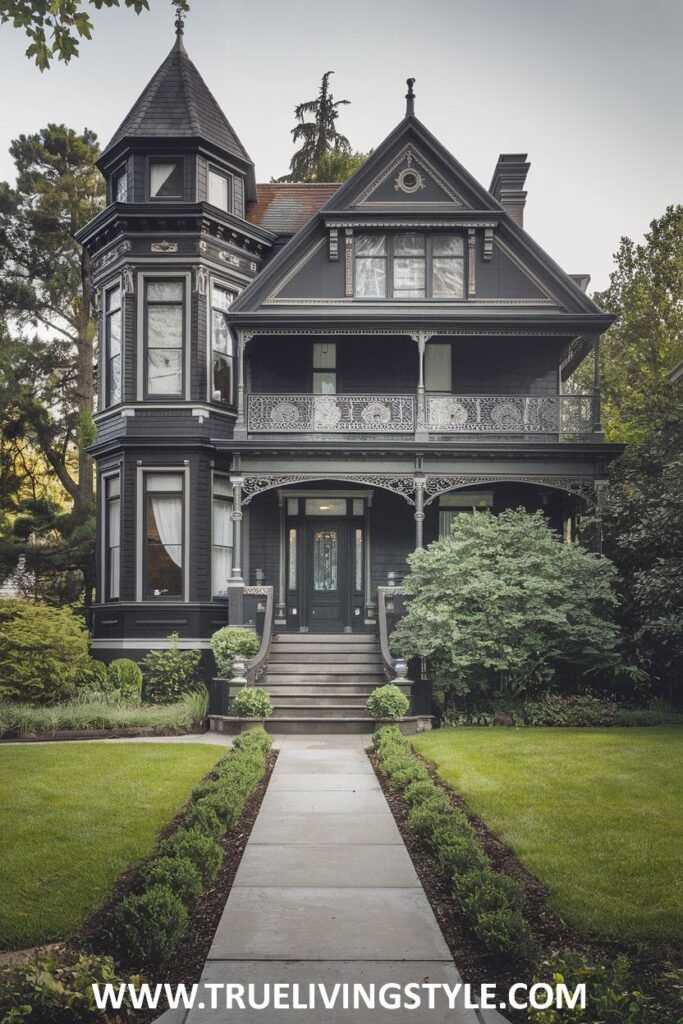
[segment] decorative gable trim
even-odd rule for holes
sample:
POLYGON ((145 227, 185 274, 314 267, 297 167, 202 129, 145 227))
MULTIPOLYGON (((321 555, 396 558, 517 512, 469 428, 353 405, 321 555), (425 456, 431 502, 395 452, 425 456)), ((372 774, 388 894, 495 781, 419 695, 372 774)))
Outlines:
MULTIPOLYGON (((395 159, 380 172, 365 189, 350 205, 354 207, 366 204, 384 208, 393 208, 396 203, 385 201, 373 201, 369 198, 375 190, 393 176, 395 177, 394 187, 398 191, 407 191, 402 184, 402 172, 401 165, 405 163, 408 169, 412 170, 418 178, 418 184, 413 191, 417 193, 424 186, 419 171, 412 165, 414 164, 430 176, 456 206, 462 207, 466 205, 462 198, 444 179, 428 160, 424 157, 411 145, 406 145, 395 159)), ((425 203, 420 205, 431 206, 443 206, 444 204, 425 203)))

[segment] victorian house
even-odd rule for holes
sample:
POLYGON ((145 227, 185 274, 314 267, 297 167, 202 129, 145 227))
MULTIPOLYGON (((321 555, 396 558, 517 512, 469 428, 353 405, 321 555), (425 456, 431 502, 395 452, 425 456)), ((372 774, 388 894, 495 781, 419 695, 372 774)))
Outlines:
MULTIPOLYGON (((348 682, 333 674, 345 658, 369 686, 393 667, 385 635, 409 552, 447 532, 453 517, 479 508, 540 507, 568 542, 576 538, 582 512, 598 508, 607 468, 618 449, 603 442, 596 357, 600 336, 612 321, 585 294, 588 276, 565 274, 524 230, 526 155, 500 155, 488 190, 476 181, 416 117, 410 80, 404 117, 345 184, 258 184, 248 153, 187 55, 180 32, 175 45, 108 144, 98 163, 107 183, 107 206, 79 235, 100 303, 99 403, 96 440, 99 588, 92 621, 96 655, 140 657, 176 632, 182 645, 202 649, 210 676, 209 636, 222 624, 251 624, 265 636, 257 671, 276 689, 300 678, 304 661, 332 704, 348 682), (568 393, 564 382, 583 359, 595 360, 595 381, 591 394, 568 393)), ((304 707, 304 695, 287 689, 286 708, 304 707)), ((571 202, 571 193, 558 188, 558 201, 571 202)))

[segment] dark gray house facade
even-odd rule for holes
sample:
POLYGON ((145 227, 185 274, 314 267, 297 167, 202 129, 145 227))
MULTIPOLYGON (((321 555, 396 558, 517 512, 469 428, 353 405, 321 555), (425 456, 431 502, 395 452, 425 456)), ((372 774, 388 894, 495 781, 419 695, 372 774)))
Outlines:
POLYGON ((583 293, 588 278, 563 272, 524 230, 526 156, 501 155, 488 190, 480 185, 416 118, 410 84, 405 117, 344 185, 256 184, 253 163, 184 50, 182 34, 99 160, 108 188, 108 206, 80 235, 100 303, 100 387, 96 442, 99 588, 92 619, 96 655, 139 657, 177 631, 183 645, 208 651, 210 634, 222 624, 250 623, 278 634, 373 635, 380 630, 378 593, 404 576, 407 554, 448 530, 453 516, 481 506, 543 508, 567 541, 576 539, 582 512, 599 506, 609 463, 618 449, 603 442, 596 357, 600 336, 612 321, 583 293), (584 358, 595 359, 595 386, 589 395, 565 394, 565 380, 584 358))

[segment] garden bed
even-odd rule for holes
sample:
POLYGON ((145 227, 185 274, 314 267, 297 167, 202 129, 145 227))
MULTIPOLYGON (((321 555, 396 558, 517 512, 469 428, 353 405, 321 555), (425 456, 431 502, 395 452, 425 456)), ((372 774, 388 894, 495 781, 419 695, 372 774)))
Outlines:
POLYGON ((121 729, 63 730, 42 733, 36 732, 20 734, 16 736, 0 738, 0 745, 13 745, 25 743, 43 743, 73 741, 85 741, 107 739, 128 739, 146 737, 163 737, 187 735, 204 735, 207 730, 189 726, 185 728, 165 726, 167 727, 134 727, 121 729))

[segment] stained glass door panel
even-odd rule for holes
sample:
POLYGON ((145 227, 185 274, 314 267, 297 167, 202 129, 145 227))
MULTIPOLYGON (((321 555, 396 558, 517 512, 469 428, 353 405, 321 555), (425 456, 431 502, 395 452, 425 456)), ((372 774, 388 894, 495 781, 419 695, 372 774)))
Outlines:
POLYGON ((346 559, 348 551, 348 524, 344 521, 335 523, 328 521, 308 521, 307 582, 308 625, 310 629, 322 631, 340 629, 346 624, 349 600, 346 559))

